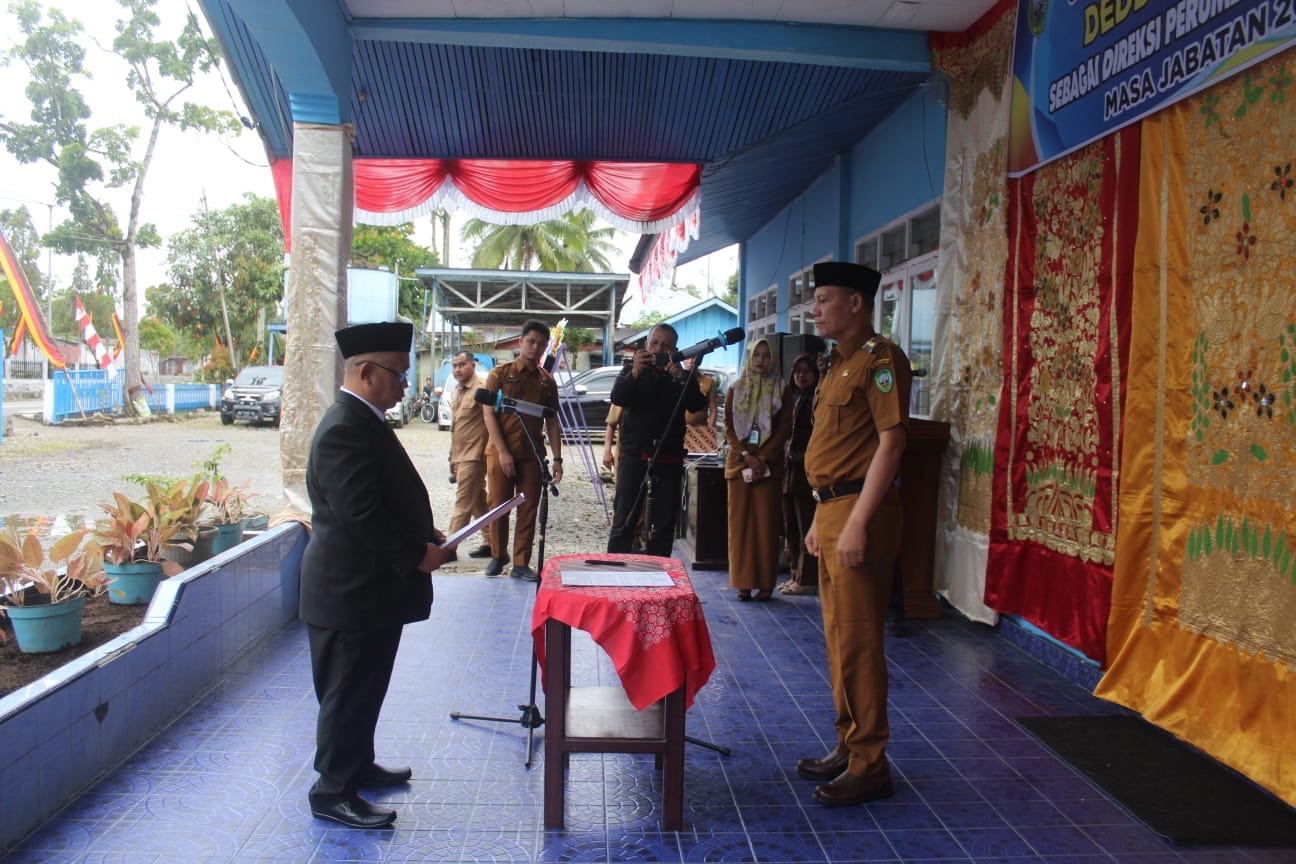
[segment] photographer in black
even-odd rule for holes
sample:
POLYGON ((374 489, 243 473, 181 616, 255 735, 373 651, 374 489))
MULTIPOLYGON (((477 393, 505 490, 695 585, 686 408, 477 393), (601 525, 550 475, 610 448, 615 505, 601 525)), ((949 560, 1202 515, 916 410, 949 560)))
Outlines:
POLYGON ((617 465, 613 523, 607 546, 608 553, 631 553, 636 526, 648 493, 644 487, 648 465, 660 443, 653 476, 652 500, 645 552, 653 556, 670 557, 675 524, 679 506, 684 459, 684 412, 705 409, 706 400, 693 377, 679 364, 669 358, 676 349, 678 334, 670 325, 658 324, 651 330, 645 344, 621 372, 613 386, 609 401, 623 409, 620 431, 621 457, 617 465), (677 410, 682 391, 683 403, 677 410))

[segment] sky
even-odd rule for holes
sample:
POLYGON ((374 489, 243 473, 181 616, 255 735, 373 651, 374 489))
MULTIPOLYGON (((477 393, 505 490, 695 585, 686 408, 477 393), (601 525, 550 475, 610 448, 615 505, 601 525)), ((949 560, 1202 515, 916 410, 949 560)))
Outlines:
MULTIPOLYGON (((201 209, 204 195, 210 208, 216 211, 241 201, 245 192, 273 198, 274 190, 266 154, 258 136, 246 129, 233 136, 202 135, 164 127, 145 183, 141 219, 156 225, 163 238, 190 227, 192 216, 201 209)), ((88 47, 85 65, 94 78, 80 85, 92 112, 91 127, 120 123, 144 125, 145 120, 125 82, 125 65, 109 50, 120 8, 113 0, 43 2, 45 8, 58 8, 80 21, 101 47, 88 47)), ((54 202, 54 170, 42 164, 22 165, 0 148, 0 209, 28 206, 37 230, 43 232, 67 216, 54 202)), ((676 284, 703 287, 710 282, 717 294, 724 291, 729 275, 738 268, 734 247, 678 269, 676 284)), ((250 116, 236 88, 223 71, 200 80, 188 94, 190 101, 250 116)), ((27 77, 21 64, 0 65, 0 116, 29 121, 30 107, 23 93, 27 77)), ((143 289, 167 279, 164 247, 139 251, 137 258, 142 314, 144 310, 143 289)), ((162 0, 155 6, 162 20, 157 36, 168 37, 180 32, 188 5, 174 0, 162 0)), ((649 299, 653 308, 671 314, 698 302, 687 294, 661 289, 649 299)), ((52 270, 56 283, 68 284, 75 262, 75 257, 45 254, 40 261, 43 273, 52 270)), ((466 267, 471 250, 457 246, 458 230, 468 216, 458 212, 452 216, 450 266, 466 267)), ((0 10, 0 52, 6 55, 15 43, 17 27, 6 6, 0 10)), ((612 264, 622 272, 628 272, 628 261, 639 237, 618 231, 618 245, 623 254, 612 264)), ((636 287, 632 284, 622 318, 623 325, 638 319, 644 312, 636 287)), ((437 249, 430 217, 416 222, 415 242, 437 249)), ((129 203, 129 188, 108 196, 123 218, 129 203)))

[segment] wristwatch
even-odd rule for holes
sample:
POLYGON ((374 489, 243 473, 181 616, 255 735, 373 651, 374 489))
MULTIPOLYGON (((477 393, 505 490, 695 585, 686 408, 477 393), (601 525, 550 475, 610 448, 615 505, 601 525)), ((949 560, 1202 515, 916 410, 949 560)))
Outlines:
POLYGON ((560 457, 554 457, 550 460, 556 464, 561 464, 564 460, 560 457))

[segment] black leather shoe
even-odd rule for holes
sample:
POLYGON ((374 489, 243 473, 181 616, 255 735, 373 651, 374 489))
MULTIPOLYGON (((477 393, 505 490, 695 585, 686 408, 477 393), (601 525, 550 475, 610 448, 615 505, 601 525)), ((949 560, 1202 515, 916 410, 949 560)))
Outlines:
POLYGON ((832 780, 847 770, 849 763, 849 754, 835 751, 822 758, 803 758, 798 760, 796 764, 797 773, 802 777, 809 780, 826 781, 832 780))
POLYGON ((318 818, 330 820, 353 828, 374 829, 389 826, 395 821, 396 812, 390 809, 376 806, 357 795, 326 795, 313 793, 309 796, 311 813, 318 818))
POLYGON ((813 799, 824 806, 846 806, 862 804, 870 801, 892 797, 894 793, 892 779, 889 772, 867 776, 858 776, 843 770, 841 775, 829 783, 814 789, 813 799))
POLYGON ((485 571, 485 576, 499 576, 502 572, 505 565, 508 559, 504 558, 492 558, 486 566, 485 571))
POLYGON ((473 558, 486 558, 491 557, 492 551, 490 545, 483 545, 468 553, 468 557, 473 558))
POLYGON ((412 770, 408 767, 389 769, 375 763, 360 774, 356 781, 358 786, 369 788, 380 788, 401 785, 406 783, 412 778, 412 770))
POLYGON ((526 565, 514 566, 511 570, 510 575, 515 578, 534 583, 540 581, 540 577, 533 569, 526 565))

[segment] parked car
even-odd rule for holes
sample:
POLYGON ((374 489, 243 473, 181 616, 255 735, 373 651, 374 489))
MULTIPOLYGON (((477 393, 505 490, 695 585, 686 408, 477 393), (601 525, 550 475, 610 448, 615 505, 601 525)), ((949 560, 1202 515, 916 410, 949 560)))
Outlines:
MULTIPOLYGON (((621 364, 597 367, 575 375, 566 386, 560 379, 560 399, 567 403, 561 416, 565 426, 575 411, 579 410, 578 419, 583 418, 584 427, 591 438, 601 439, 604 435, 607 417, 611 408, 610 395, 614 382, 623 369, 621 364)), ((719 407, 718 424, 723 424, 723 408, 724 394, 729 384, 731 376, 731 371, 702 367, 698 372, 713 375, 719 382, 719 407)))
POLYGON ((227 381, 221 399, 219 410, 222 424, 229 425, 236 420, 246 420, 255 423, 271 423, 277 427, 280 423, 281 400, 284 366, 249 366, 241 370, 235 378, 227 381))
POLYGON ((412 405, 414 396, 408 393, 405 397, 396 404, 386 410, 385 415, 386 422, 393 424, 397 428, 402 428, 412 415, 412 405))
POLYGON ((450 429, 453 421, 453 411, 450 398, 443 399, 438 397, 436 407, 437 422, 439 431, 446 431, 450 429))
MULTIPOLYGON (((454 386, 454 380, 451 376, 452 361, 448 358, 443 361, 434 378, 434 395, 438 427, 442 432, 450 429, 452 423, 453 415, 449 400, 441 398, 444 389, 448 386, 454 386)), ((495 365, 495 360, 493 356, 482 353, 475 353, 478 373, 484 378, 495 365)))

